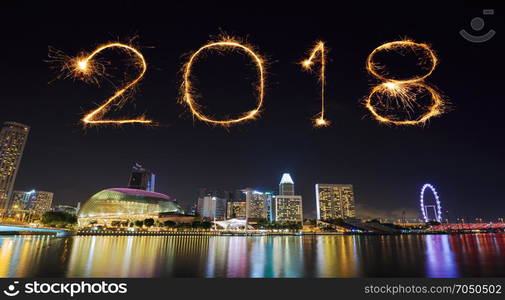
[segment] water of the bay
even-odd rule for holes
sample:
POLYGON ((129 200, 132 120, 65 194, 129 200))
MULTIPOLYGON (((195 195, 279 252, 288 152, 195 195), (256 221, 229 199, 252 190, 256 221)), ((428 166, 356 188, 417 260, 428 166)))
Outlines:
POLYGON ((99 236, 52 237, 48 236, 0 236, 0 277, 228 277, 232 278, 311 277, 496 277, 505 276, 505 234, 411 235, 382 235, 291 236, 99 236))

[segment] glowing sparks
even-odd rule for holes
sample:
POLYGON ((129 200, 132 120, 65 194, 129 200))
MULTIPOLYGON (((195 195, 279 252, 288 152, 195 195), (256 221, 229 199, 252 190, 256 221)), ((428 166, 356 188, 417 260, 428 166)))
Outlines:
POLYGON ((418 43, 408 40, 385 43, 373 50, 367 59, 366 68, 369 73, 383 82, 373 88, 368 96, 365 100, 365 107, 371 112, 373 117, 380 122, 398 125, 421 125, 426 123, 430 118, 441 115, 444 111, 445 105, 443 98, 435 89, 424 83, 424 79, 431 75, 437 65, 438 60, 433 50, 426 44, 418 43), (423 62, 429 61, 429 66, 425 74, 404 79, 393 79, 388 77, 384 71, 384 67, 379 65, 374 62, 374 58, 376 54, 382 51, 402 51, 408 49, 415 51, 420 50, 425 53, 423 62), (416 105, 416 101, 423 90, 428 92, 431 98, 431 102, 427 111, 416 119, 412 120, 408 119, 404 120, 398 120, 391 116, 384 116, 380 114, 372 103, 373 96, 386 96, 381 101, 382 106, 386 109, 391 108, 392 99, 394 99, 396 106, 401 107, 408 112, 413 112, 416 105))
POLYGON ((113 96, 104 101, 99 107, 85 115, 81 120, 86 125, 111 124, 121 124, 134 123, 149 124, 153 122, 147 119, 143 116, 134 119, 112 120, 107 120, 101 119, 111 108, 114 105, 116 109, 122 107, 128 97, 125 93, 133 88, 142 78, 146 72, 147 68, 147 64, 141 52, 135 48, 129 45, 117 42, 113 42, 101 46, 97 48, 92 52, 69 60, 64 68, 69 70, 71 75, 82 80, 87 81, 98 82, 97 76, 105 75, 104 66, 96 61, 96 56, 103 51, 108 49, 117 48, 132 53, 132 58, 134 58, 135 65, 139 68, 140 72, 136 78, 126 84, 115 92, 113 96))
POLYGON ((321 83, 321 111, 318 117, 314 121, 314 126, 319 127, 329 126, 330 122, 325 120, 324 116, 325 112, 325 85, 326 81, 325 78, 326 56, 326 52, 324 42, 320 41, 316 43, 315 47, 311 50, 309 58, 305 60, 301 63, 302 67, 306 70, 312 70, 312 66, 314 63, 317 54, 320 53, 320 69, 319 80, 321 83))
POLYGON ((238 42, 231 39, 226 39, 216 42, 211 42, 203 46, 192 54, 183 68, 183 80, 182 89, 183 101, 187 104, 193 115, 202 121, 217 125, 228 126, 248 120, 254 119, 258 116, 264 100, 265 78, 266 74, 265 73, 264 61, 262 57, 254 51, 252 47, 238 42), (258 95, 256 108, 246 113, 242 116, 234 119, 215 120, 203 114, 195 100, 195 92, 192 87, 191 74, 192 68, 198 57, 203 52, 210 49, 213 49, 223 51, 227 49, 240 50, 247 54, 253 61, 257 67, 258 75, 258 84, 257 89, 258 95))
POLYGON ((81 60, 77 62, 77 66, 79 70, 80 71, 85 73, 86 71, 87 73, 88 67, 87 61, 83 60, 81 60))

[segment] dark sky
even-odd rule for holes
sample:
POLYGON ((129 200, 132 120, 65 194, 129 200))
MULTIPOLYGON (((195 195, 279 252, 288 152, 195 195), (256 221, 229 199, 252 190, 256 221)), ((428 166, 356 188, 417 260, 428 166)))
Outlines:
MULTIPOLYGON (((16 183, 16 189, 38 189, 55 192, 55 204, 77 204, 103 188, 126 186, 132 163, 139 162, 157 174, 157 189, 188 205, 196 199, 198 189, 203 187, 230 189, 250 187, 276 191, 283 172, 290 172, 295 182, 296 191, 303 196, 305 215, 312 218, 315 214, 314 183, 350 183, 354 185, 358 214, 397 215, 406 210, 408 215, 417 215, 419 190, 426 181, 436 186, 450 218, 458 216, 493 218, 505 216, 505 207, 502 183, 505 169, 504 114, 504 75, 505 31, 503 10, 497 8, 494 16, 487 16, 484 31, 494 28, 498 34, 486 44, 473 44, 460 37, 458 31, 465 28, 471 33, 470 20, 482 14, 482 7, 459 3, 446 8, 427 2, 397 4, 341 6, 338 10, 321 2, 289 7, 268 3, 238 1, 231 5, 223 3, 200 5, 196 2, 167 6, 119 1, 116 6, 74 1, 57 8, 49 6, 34 7, 22 2, 1 5, 2 57, 0 121, 18 121, 32 127, 16 183), (262 114, 258 120, 224 129, 193 120, 186 107, 178 102, 182 66, 188 54, 223 32, 246 40, 268 59, 268 85, 262 114), (431 121, 424 127, 390 127, 375 122, 360 102, 377 81, 365 71, 365 59, 372 50, 383 43, 406 37, 431 44, 441 60, 428 82, 439 88, 452 103, 452 111, 431 121), (83 129, 78 120, 114 91, 106 80, 99 87, 72 80, 55 80, 58 73, 47 60, 48 45, 72 55, 92 50, 99 44, 110 41, 125 41, 138 34, 137 42, 150 67, 132 103, 117 113, 133 116, 143 113, 163 125, 152 128, 131 125, 83 129), (315 41, 325 40, 329 49, 327 71, 327 116, 333 126, 317 129, 312 127, 311 118, 319 112, 319 87, 315 76, 302 71, 299 64, 315 41)), ((210 55, 199 61, 194 73, 202 104, 217 117, 236 114, 254 108, 253 84, 257 73, 248 58, 235 52, 224 55, 210 55)), ((110 52, 102 54, 120 73, 123 60, 110 52)), ((119 85, 122 76, 110 80, 119 85)))

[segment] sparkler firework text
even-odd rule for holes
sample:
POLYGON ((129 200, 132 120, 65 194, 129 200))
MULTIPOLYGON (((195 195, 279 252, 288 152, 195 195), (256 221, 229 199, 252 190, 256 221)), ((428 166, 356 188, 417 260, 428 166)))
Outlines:
POLYGON ((426 123, 430 118, 441 115, 444 111, 445 105, 443 98, 435 89, 424 83, 424 79, 431 75, 437 64, 438 60, 434 52, 428 45, 407 40, 386 43, 374 49, 368 57, 366 63, 366 67, 368 72, 383 82, 373 88, 368 96, 365 100, 365 106, 372 114, 374 118, 380 122, 397 125, 421 125, 426 123), (390 78, 380 71, 383 67, 374 62, 374 58, 377 53, 384 51, 400 51, 405 49, 420 50, 424 52, 430 62, 430 66, 424 75, 399 80, 390 78), (405 111, 410 112, 414 111, 414 106, 420 106, 415 102, 423 90, 428 92, 431 98, 431 103, 426 112, 416 119, 399 120, 392 116, 385 116, 378 112, 375 105, 372 102, 374 97, 379 98, 379 104, 386 110, 390 109, 393 98, 396 104, 402 107, 405 111))
POLYGON ((311 50, 309 58, 305 60, 301 63, 302 67, 306 70, 312 70, 312 66, 316 58, 317 53, 320 53, 320 69, 319 80, 321 84, 321 111, 318 117, 314 121, 314 126, 320 127, 329 125, 329 121, 324 118, 325 110, 325 82, 326 54, 325 46, 324 42, 320 41, 316 43, 315 47, 311 50))
MULTIPOLYGON (((182 69, 181 100, 190 110, 194 118, 214 125, 229 126, 256 119, 259 115, 264 103, 266 74, 265 61, 251 46, 228 37, 224 37, 216 41, 209 42, 191 54, 182 69), (255 93, 257 100, 256 107, 240 116, 230 118, 218 119, 204 113, 200 104, 196 102, 197 92, 192 83, 192 70, 196 62, 205 54, 212 51, 222 53, 229 51, 240 51, 251 59, 257 72, 257 82, 255 93)), ((429 45, 408 40, 402 40, 386 43, 374 49, 366 58, 366 68, 369 73, 382 82, 372 88, 369 94, 364 100, 364 105, 375 119, 381 123, 397 125, 423 125, 430 119, 444 113, 447 109, 447 105, 439 92, 424 81, 434 72, 439 60, 429 45), (423 74, 399 79, 389 76, 384 64, 379 63, 378 54, 391 52, 403 54, 408 51, 414 53, 419 65, 423 70, 423 74), (406 114, 405 118, 399 115, 406 114)), ((121 54, 127 54, 139 74, 114 92, 112 96, 104 101, 95 109, 87 113, 81 120, 85 125, 110 125, 135 124, 154 125, 153 121, 141 116, 129 119, 103 119, 107 112, 121 108, 131 96, 136 86, 146 73, 147 65, 145 58, 139 50, 129 44, 111 42, 100 46, 91 52, 74 57, 69 57, 58 51, 50 51, 49 57, 62 64, 63 77, 71 77, 88 82, 98 83, 100 78, 107 75, 106 68, 110 63, 97 58, 103 51, 113 49, 122 51, 121 54)), ((319 63, 318 77, 320 84, 321 110, 314 120, 314 126, 319 127, 329 126, 330 122, 325 119, 326 103, 325 97, 327 49, 324 42, 318 40, 308 54, 308 58, 302 61, 301 65, 304 70, 312 71, 314 64, 319 63)))
POLYGON ((96 59, 96 56, 105 50, 116 48, 122 50, 129 54, 133 60, 135 66, 139 68, 140 72, 138 76, 116 91, 113 96, 104 101, 99 107, 85 115, 81 120, 86 125, 115 125, 131 123, 152 124, 152 120, 148 120, 143 116, 134 119, 112 120, 108 120, 100 119, 113 107, 117 109, 123 106, 131 94, 129 93, 142 78, 147 70, 147 64, 144 57, 141 52, 132 46, 117 42, 113 42, 98 47, 92 52, 88 54, 83 54, 73 58, 67 58, 64 64, 63 70, 67 71, 72 77, 88 82, 93 82, 98 83, 98 78, 105 74, 105 66, 96 59))
POLYGON ((263 58, 256 53, 251 46, 245 45, 229 38, 221 41, 211 42, 203 46, 191 55, 188 61, 183 68, 183 81, 182 88, 183 102, 187 104, 193 115, 200 120, 206 122, 217 125, 228 126, 248 120, 254 119, 258 116, 264 100, 265 78, 265 70, 263 58), (234 119, 215 120, 203 114, 194 99, 194 94, 195 92, 192 87, 191 76, 192 68, 198 57, 203 52, 212 49, 222 51, 230 49, 233 50, 240 50, 249 55, 257 67, 258 73, 258 84, 257 88, 258 96, 256 108, 246 113, 242 116, 234 119))

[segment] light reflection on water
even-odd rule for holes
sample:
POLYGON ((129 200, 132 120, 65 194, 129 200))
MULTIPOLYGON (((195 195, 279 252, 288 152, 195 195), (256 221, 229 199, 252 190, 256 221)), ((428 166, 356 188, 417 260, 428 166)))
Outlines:
POLYGON ((331 236, 279 236, 273 237, 185 236, 83 236, 62 238, 45 236, 34 236, 0 237, 0 277, 253 277, 257 278, 284 277, 448 277, 505 276, 505 234, 468 234, 456 235, 331 236))

